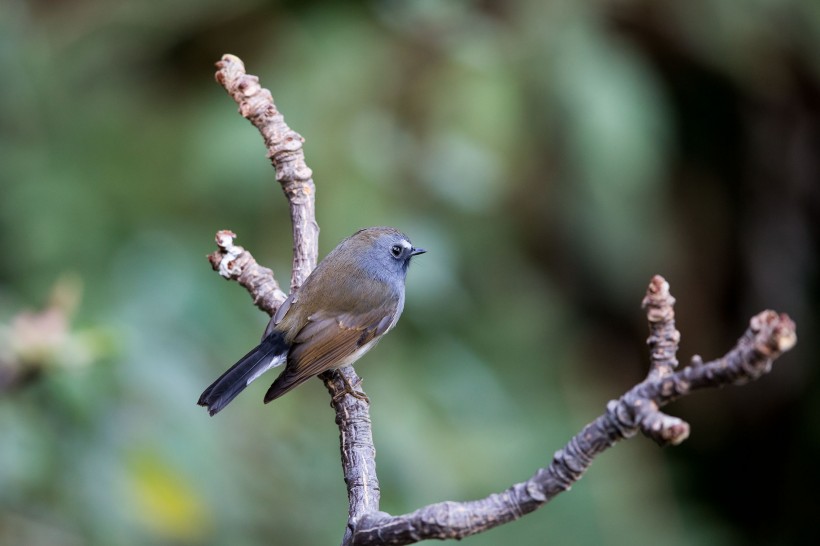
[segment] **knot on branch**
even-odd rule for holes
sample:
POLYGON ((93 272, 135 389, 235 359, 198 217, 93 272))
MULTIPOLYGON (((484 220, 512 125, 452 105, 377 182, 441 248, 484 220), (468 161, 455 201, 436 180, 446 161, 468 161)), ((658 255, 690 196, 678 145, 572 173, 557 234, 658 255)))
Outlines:
POLYGON ((638 422, 635 409, 635 403, 628 400, 630 393, 626 393, 620 400, 612 400, 607 403, 606 411, 604 416, 614 433, 613 438, 613 442, 619 439, 632 437, 638 432, 638 422))

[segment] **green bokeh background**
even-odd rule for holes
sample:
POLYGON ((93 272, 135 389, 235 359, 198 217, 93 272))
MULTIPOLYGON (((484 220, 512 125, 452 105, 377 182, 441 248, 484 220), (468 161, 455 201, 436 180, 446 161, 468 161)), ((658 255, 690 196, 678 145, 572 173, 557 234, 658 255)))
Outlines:
POLYGON ((202 388, 257 341, 266 321, 239 286, 219 280, 205 260, 217 229, 228 229, 287 285, 291 246, 288 212, 259 136, 213 79, 213 64, 224 53, 238 54, 271 91, 289 124, 306 138, 306 158, 315 176, 322 255, 354 230, 368 225, 395 224, 429 252, 410 268, 406 311, 397 329, 358 365, 372 408, 383 509, 398 514, 434 501, 478 498, 528 477, 578 430, 646 372, 646 325, 639 304, 652 274, 666 275, 677 298, 682 360, 721 356, 744 330, 751 315, 767 307, 787 312, 798 322, 799 344, 767 377, 750 386, 696 395, 669 408, 692 424, 692 436, 683 446, 663 450, 639 437, 600 456, 582 482, 537 513, 463 542, 472 545, 800 544, 816 535, 820 449, 820 384, 818 380, 818 219, 820 211, 820 4, 813 0, 446 1, 434 0, 352 2, 7 0, 0 6, 0 323, 7 325, 24 309, 43 307, 59 278, 83 289, 70 336, 87 358, 58 354, 38 379, 0 396, 0 544, 41 545, 311 545, 339 543, 346 518, 346 495, 340 472, 337 432, 324 387, 316 380, 269 406, 260 404, 266 385, 256 384, 215 419, 194 404, 202 388))

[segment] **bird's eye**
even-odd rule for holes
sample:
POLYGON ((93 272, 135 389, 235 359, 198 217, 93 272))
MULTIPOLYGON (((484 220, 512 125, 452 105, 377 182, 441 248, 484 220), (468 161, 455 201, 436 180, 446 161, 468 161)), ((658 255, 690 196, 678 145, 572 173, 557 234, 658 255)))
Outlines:
POLYGON ((391 254, 395 257, 397 258, 401 255, 403 248, 399 245, 393 245, 390 250, 391 254))

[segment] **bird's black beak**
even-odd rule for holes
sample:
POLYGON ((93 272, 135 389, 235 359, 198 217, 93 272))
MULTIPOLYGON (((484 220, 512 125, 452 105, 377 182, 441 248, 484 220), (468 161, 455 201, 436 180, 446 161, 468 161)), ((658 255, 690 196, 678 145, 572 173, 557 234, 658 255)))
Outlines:
POLYGON ((411 256, 414 256, 426 253, 428 251, 424 250, 426 249, 413 247, 411 250, 411 256))

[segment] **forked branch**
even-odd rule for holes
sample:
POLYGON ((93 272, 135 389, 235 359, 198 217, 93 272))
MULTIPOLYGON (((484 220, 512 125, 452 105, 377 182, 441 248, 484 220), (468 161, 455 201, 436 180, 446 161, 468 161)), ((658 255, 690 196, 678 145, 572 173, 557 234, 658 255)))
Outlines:
MULTIPOLYGON (((216 79, 239 106, 239 113, 253 124, 263 137, 268 157, 276 170, 276 177, 282 186, 290 207, 294 240, 291 291, 296 290, 317 264, 319 226, 315 220, 315 189, 311 171, 306 165, 302 147, 304 139, 287 125, 275 105, 270 91, 260 85, 258 77, 246 73, 243 62, 237 56, 225 55, 217 64, 216 79)), ((362 394, 361 381, 352 366, 319 374, 329 391, 339 427, 344 479, 347 485, 349 505, 349 520, 354 521, 363 515, 378 509, 380 493, 375 467, 375 452, 366 397, 342 396, 347 390, 345 382, 362 394)), ((218 249, 208 256, 210 263, 225 278, 238 281, 251 295, 256 306, 272 316, 285 298, 271 270, 260 266, 248 251, 233 244, 235 233, 223 229, 216 236, 218 249)), ((347 542, 351 535, 349 526, 344 537, 347 542)))
MULTIPOLYGON (((704 364, 696 355, 689 366, 678 371, 677 352, 681 334, 675 329, 674 304, 667 281, 656 275, 650 282, 643 303, 649 324, 650 369, 645 379, 616 400, 608 402, 605 411, 556 452, 550 464, 537 470, 531 478, 480 500, 464 502, 447 501, 430 505, 397 517, 379 511, 379 491, 368 404, 359 398, 339 395, 345 391, 340 373, 354 386, 361 382, 351 367, 321 375, 332 397, 340 434, 343 471, 349 499, 349 517, 342 545, 393 545, 410 544, 429 539, 460 539, 512 521, 542 506, 580 479, 595 457, 619 441, 631 437, 639 431, 660 445, 677 445, 688 437, 689 425, 680 419, 663 413, 659 409, 674 400, 701 389, 741 384, 758 378, 770 371, 773 361, 796 344, 796 326, 787 315, 765 310, 751 319, 749 328, 725 356, 704 364)), ((288 127, 274 105, 270 92, 259 85, 258 78, 246 74, 240 59, 227 54, 218 64, 217 79, 240 106, 240 113, 254 124, 263 135, 272 162, 290 204, 294 230, 294 261, 291 290, 296 290, 315 265, 318 234, 314 216, 314 185, 302 151, 302 138, 288 127)), ((218 250, 209 256, 212 265, 225 277, 236 280, 249 291, 256 305, 267 313, 274 313, 285 297, 269 269, 259 266, 248 251, 233 244, 234 233, 223 231, 217 234, 218 250)))

